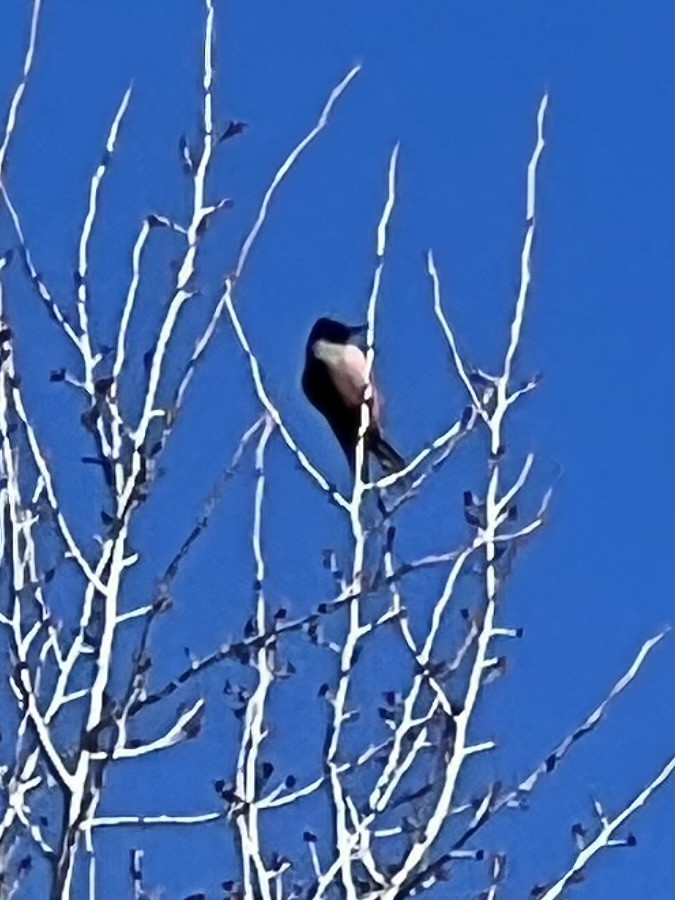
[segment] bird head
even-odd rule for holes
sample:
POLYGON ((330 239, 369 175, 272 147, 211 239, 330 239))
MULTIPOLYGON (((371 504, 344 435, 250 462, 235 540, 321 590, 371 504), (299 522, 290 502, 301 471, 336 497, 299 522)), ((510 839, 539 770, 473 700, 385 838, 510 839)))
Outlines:
POLYGON ((307 350, 309 353, 315 343, 320 340, 335 344, 347 344, 353 341, 354 338, 364 335, 367 329, 367 325, 350 326, 336 320, 325 317, 317 319, 310 332, 307 343, 307 350))

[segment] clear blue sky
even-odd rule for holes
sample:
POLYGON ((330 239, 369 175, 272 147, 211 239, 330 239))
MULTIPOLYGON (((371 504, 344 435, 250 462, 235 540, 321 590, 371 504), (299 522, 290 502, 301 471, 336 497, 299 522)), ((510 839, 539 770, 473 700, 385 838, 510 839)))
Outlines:
MULTIPOLYGON (((645 639, 672 621, 672 152, 672 10, 668 4, 438 2, 217 4, 217 118, 250 122, 246 135, 221 147, 211 183, 212 198, 233 197, 235 206, 208 237, 197 284, 201 293, 177 334, 174 359, 188 353, 274 170, 315 118, 330 88, 358 60, 364 69, 339 104, 331 123, 284 184, 240 288, 240 312, 288 423, 318 464, 344 485, 344 465, 326 429, 298 392, 305 333, 314 318, 327 312, 353 321, 362 316, 374 259, 374 231, 384 195, 386 163, 393 141, 401 140, 399 192, 380 311, 378 372, 386 395, 389 430, 404 453, 411 453, 448 425, 464 403, 433 317, 422 252, 433 246, 444 283, 447 306, 468 359, 488 369, 498 363, 515 295, 524 219, 525 166, 533 144, 535 111, 545 88, 552 95, 542 162, 532 290, 519 372, 543 371, 542 387, 512 417, 514 465, 529 448, 536 452, 541 489, 560 471, 549 525, 521 554, 504 599, 504 624, 525 626, 526 639, 510 649, 510 675, 494 687, 479 724, 504 745, 487 768, 507 782, 526 774, 606 693, 645 639)), ((92 322, 101 341, 110 343, 128 277, 130 249, 142 216, 153 211, 184 219, 189 196, 176 149, 180 134, 196 135, 203 21, 201 4, 164 0, 45 0, 36 63, 9 158, 7 180, 40 271, 66 308, 73 300, 72 274, 89 177, 98 161, 112 115, 131 79, 135 87, 115 160, 104 187, 92 263, 92 322)), ((672 749, 672 641, 667 637, 605 722, 543 786, 528 814, 510 813, 484 837, 487 847, 508 843, 519 853, 502 897, 525 897, 534 883, 561 873, 574 852, 568 828, 581 818, 590 824, 589 794, 616 810, 654 776, 672 749)), ((134 536, 146 560, 124 594, 129 607, 141 602, 197 515, 207 490, 256 412, 243 357, 225 325, 200 372, 162 468, 166 470, 134 536)), ((252 574, 248 542, 253 484, 251 460, 246 474, 230 491, 212 530, 176 583, 176 612, 157 631, 157 682, 182 667, 184 646, 199 655, 238 631, 250 611, 252 574)), ((89 448, 78 424, 78 398, 47 379, 50 369, 76 362, 15 266, 8 275, 8 300, 31 414, 53 463, 66 508, 82 538, 95 530, 102 496, 96 474, 77 461, 89 448)), ((331 591, 320 561, 323 546, 347 552, 347 530, 276 442, 270 454, 269 532, 270 596, 301 613, 331 591)), ((209 781, 228 771, 235 722, 215 698, 201 742, 114 774, 102 812, 198 812, 215 805, 209 781)), ((163 885, 171 898, 215 887, 232 872, 225 833, 218 827, 104 834, 102 899, 121 897, 130 846, 146 848, 149 883, 163 885)), ((597 900, 672 897, 672 786, 666 787, 632 822, 639 846, 600 855, 573 896, 597 900)), ((400 538, 409 555, 449 549, 461 539, 461 489, 480 488, 480 468, 470 485, 451 475, 427 491, 400 538)), ((160 236, 150 252, 134 333, 136 373, 127 380, 132 397, 171 283, 172 238, 160 236)), ((313 692, 289 685, 277 708, 286 719, 270 757, 284 765, 321 742, 323 713, 313 692)), ((22 63, 29 16, 26 0, 5 0, 0 11, 0 107, 4 113, 22 63)), ((15 243, 5 212, 0 215, 0 251, 15 243)), ((292 823, 297 830, 315 824, 311 807, 292 823)), ((223 673, 197 686, 216 695, 223 673)), ((386 672, 386 658, 365 663, 386 672)))

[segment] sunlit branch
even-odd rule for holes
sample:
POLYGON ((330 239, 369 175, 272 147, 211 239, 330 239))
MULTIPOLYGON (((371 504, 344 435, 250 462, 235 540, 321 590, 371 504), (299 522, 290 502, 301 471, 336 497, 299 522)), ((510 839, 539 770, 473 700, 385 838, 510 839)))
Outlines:
POLYGON ((235 268, 233 275, 236 280, 240 278, 247 259, 253 245, 265 222, 271 200, 277 188, 306 147, 310 144, 325 127, 335 104, 350 83, 362 68, 358 65, 353 67, 332 91, 322 111, 317 123, 289 154, 277 171, 263 198, 258 214, 253 226, 244 240, 235 268))
MULTIPOLYGON (((373 398, 372 373, 375 355, 375 321, 384 264, 389 223, 396 200, 396 172, 399 148, 397 143, 391 154, 388 170, 386 199, 377 229, 377 261, 367 307, 366 324, 365 384, 360 413, 360 423, 355 451, 354 484, 348 509, 353 543, 352 583, 360 595, 365 554, 366 532, 363 522, 364 466, 367 451, 366 438, 371 421, 371 405, 373 398)), ((350 828, 348 818, 348 796, 337 768, 337 759, 343 726, 347 718, 347 705, 350 680, 359 641, 365 634, 361 613, 359 596, 349 601, 347 631, 340 655, 340 669, 332 707, 332 720, 329 726, 325 762, 329 775, 336 843, 335 851, 339 860, 341 881, 348 896, 355 895, 350 846, 350 828)))
POLYGON ((601 850, 612 846, 612 834, 640 808, 644 805, 654 792, 668 779, 675 769, 675 758, 671 758, 663 767, 656 777, 618 814, 612 818, 606 817, 600 830, 596 837, 584 846, 577 855, 572 865, 556 882, 542 891, 537 891, 537 900, 554 900, 562 895, 568 884, 573 883, 577 877, 594 856, 601 850))

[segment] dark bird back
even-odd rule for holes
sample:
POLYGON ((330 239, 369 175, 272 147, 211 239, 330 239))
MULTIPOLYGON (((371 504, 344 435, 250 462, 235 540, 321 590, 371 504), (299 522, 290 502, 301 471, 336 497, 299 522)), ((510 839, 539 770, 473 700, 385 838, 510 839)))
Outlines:
MULTIPOLYGON (((344 452, 351 470, 355 471, 355 453, 358 440, 363 394, 367 383, 365 354, 357 339, 365 333, 365 326, 348 326, 333 319, 321 318, 314 324, 307 341, 305 364, 302 380, 303 390, 309 401, 326 419, 344 452)), ((385 473, 397 471, 405 465, 405 460, 383 436, 380 427, 380 398, 375 384, 372 380, 373 397, 370 406, 370 423, 365 439, 366 461, 369 453, 377 459, 385 473)), ((363 476, 367 477, 367 467, 363 476)))

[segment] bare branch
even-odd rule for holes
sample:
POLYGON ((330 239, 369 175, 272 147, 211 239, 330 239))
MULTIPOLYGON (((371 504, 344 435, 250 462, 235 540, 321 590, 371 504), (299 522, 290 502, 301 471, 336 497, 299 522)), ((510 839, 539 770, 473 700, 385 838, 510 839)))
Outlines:
POLYGON ((570 868, 553 884, 541 892, 537 892, 537 900, 554 900, 562 895, 563 890, 580 874, 591 859, 601 850, 613 844, 611 839, 614 832, 630 818, 670 776, 675 769, 675 758, 671 758, 663 767, 656 777, 618 814, 612 818, 608 818, 596 837, 591 841, 579 852, 570 868))
MULTIPOLYGON (((98 196, 100 187, 114 150, 121 123, 128 106, 131 95, 131 85, 125 92, 112 122, 105 147, 105 153, 91 180, 88 209, 83 224, 79 243, 77 273, 78 278, 77 291, 77 306, 82 348, 90 365, 93 363, 91 340, 88 323, 87 294, 88 248, 97 213, 98 196)), ((91 376, 93 372, 89 371, 87 375, 91 376)))
POLYGON ((245 264, 252 247, 265 222, 271 200, 278 186, 291 169, 296 161, 303 151, 325 127, 334 105, 362 68, 358 65, 353 67, 332 91, 315 126, 296 146, 287 157, 277 171, 263 198, 257 217, 251 230, 244 240, 233 275, 234 280, 238 280, 241 276, 245 264))
POLYGON ((505 356, 502 378, 506 386, 508 384, 516 351, 520 340, 529 285, 531 277, 530 264, 535 225, 535 215, 536 183, 538 164, 545 145, 544 134, 544 122, 549 99, 548 93, 543 95, 537 115, 537 141, 531 158, 528 165, 527 180, 526 218, 527 226, 521 257, 521 282, 511 329, 510 341, 505 356))
MULTIPOLYGON (((237 795, 242 799, 244 806, 242 813, 235 818, 239 833, 245 896, 248 900, 253 900, 259 893, 263 900, 272 900, 270 888, 271 876, 264 862, 259 829, 259 808, 256 802, 258 793, 258 762, 267 731, 265 724, 265 712, 267 699, 274 677, 270 651, 266 645, 260 645, 256 655, 257 685, 246 705, 236 776, 237 795), (258 890, 256 891, 253 876, 254 869, 258 890)), ((252 547, 255 564, 255 584, 256 598, 254 616, 255 629, 258 634, 264 633, 267 626, 267 615, 264 592, 265 565, 262 547, 262 509, 265 485, 265 451, 274 427, 272 420, 267 416, 258 443, 255 462, 257 475, 255 496, 252 547)))
MULTIPOLYGON (((360 410, 360 424, 355 454, 355 467, 354 482, 349 511, 353 544, 352 581, 359 596, 362 585, 366 535, 362 520, 362 503, 365 491, 364 482, 365 439, 371 420, 370 407, 373 395, 371 377, 375 353, 375 318, 384 263, 388 226, 396 199, 396 170, 399 147, 397 143, 392 151, 388 167, 387 196, 377 230, 377 261, 367 308, 367 324, 365 372, 365 388, 360 410)), ((350 850, 350 830, 347 812, 347 796, 338 768, 337 757, 343 726, 347 719, 347 702, 350 679, 359 641, 365 632, 361 620, 360 601, 358 596, 349 602, 347 634, 341 651, 339 676, 332 706, 332 720, 329 727, 326 750, 325 763, 329 775, 336 840, 336 853, 339 859, 341 881, 348 896, 355 896, 350 850)))
POLYGON ((88 819, 82 826, 83 830, 87 830, 105 827, 133 826, 191 824, 202 824, 224 819, 226 815, 223 811, 215 811, 199 814, 173 815, 164 814, 160 815, 130 815, 108 816, 98 816, 88 819))
POLYGON ((459 353, 453 331, 448 322, 442 307, 440 293, 440 282, 432 251, 430 249, 427 254, 427 269, 432 282, 434 303, 434 311, 444 333, 451 351, 455 368, 470 397, 474 410, 487 422, 487 415, 471 381, 464 363, 459 353))
POLYGON ((104 752, 95 752, 91 754, 93 759, 105 759, 110 758, 115 759, 134 758, 173 746, 190 736, 190 729, 198 719, 205 705, 204 699, 199 699, 180 715, 176 721, 163 736, 151 742, 132 746, 117 745, 111 754, 104 752))
POLYGON ((532 792, 540 779, 556 770, 560 762, 572 748, 578 744, 579 740, 591 733, 602 720, 605 711, 611 703, 635 678, 651 650, 660 642, 668 631, 664 630, 643 643, 634 659, 624 674, 619 678, 603 701, 571 732, 561 741, 556 746, 536 768, 512 790, 499 797, 490 794, 490 802, 482 811, 480 815, 476 815, 461 837, 454 843, 454 848, 460 848, 490 818, 505 807, 519 807, 532 792))

